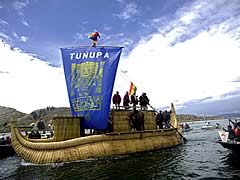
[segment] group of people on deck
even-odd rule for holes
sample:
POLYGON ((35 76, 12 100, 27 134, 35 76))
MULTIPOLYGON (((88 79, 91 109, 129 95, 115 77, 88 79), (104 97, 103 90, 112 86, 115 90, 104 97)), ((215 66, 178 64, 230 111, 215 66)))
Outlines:
MULTIPOLYGON (((129 109, 131 104, 133 107, 134 108, 139 104, 141 108, 141 110, 147 110, 147 105, 149 105, 149 99, 146 94, 147 93, 142 93, 142 94, 138 99, 138 96, 134 95, 129 95, 129 93, 127 90, 123 98, 123 106, 125 109, 129 109)), ((116 91, 116 92, 113 97, 112 100, 113 104, 114 104, 116 109, 120 109, 120 105, 122 101, 122 99, 119 93, 119 91, 116 91)))
POLYGON ((11 138, 9 136, 5 136, 3 133, 0 137, 0 145, 4 145, 11 144, 11 138))
POLYGON ((170 123, 171 113, 171 109, 170 111, 164 110, 165 111, 160 110, 157 115, 156 118, 156 123, 157 129, 170 128, 170 123))
MULTIPOLYGON (((138 99, 138 96, 132 95, 131 95, 129 99, 129 94, 130 93, 126 92, 123 98, 123 106, 125 109, 129 109, 131 104, 133 108, 133 110, 129 115, 128 117, 129 123, 133 131, 140 131, 144 130, 144 113, 141 111, 143 110, 147 110, 147 106, 151 104, 149 104, 149 99, 146 94, 147 93, 142 93, 142 94, 138 99), (136 107, 139 103, 140 107, 140 110, 137 110, 136 107)), ((164 110, 165 111, 160 110, 156 115, 156 129, 170 128, 170 124, 171 110, 170 111, 164 110)), ((120 105, 122 101, 122 99, 119 93, 119 91, 115 91, 117 92, 113 95, 112 101, 115 106, 116 109, 120 109, 120 105)))

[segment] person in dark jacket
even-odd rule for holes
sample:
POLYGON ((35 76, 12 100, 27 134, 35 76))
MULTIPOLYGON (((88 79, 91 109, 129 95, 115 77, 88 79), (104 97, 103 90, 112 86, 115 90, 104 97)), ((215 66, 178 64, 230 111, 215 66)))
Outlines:
POLYGON ((118 91, 116 91, 116 95, 115 93, 112 100, 114 105, 115 105, 116 109, 119 109, 120 107, 121 100, 121 96, 120 96, 118 91))
POLYGON ((148 103, 149 105, 149 100, 146 94, 147 93, 142 93, 142 94, 139 98, 141 109, 142 110, 146 110, 147 108, 148 103))
POLYGON ((129 109, 129 105, 130 101, 128 91, 127 91, 124 96, 123 101, 123 106, 126 108, 124 109, 129 109))
POLYGON ((157 129, 163 129, 163 115, 161 110, 160 110, 156 117, 156 123, 157 129))
POLYGON ((135 109, 138 103, 138 96, 132 95, 131 94, 131 99, 130 104, 134 105, 133 106, 133 109, 135 109))
POLYGON ((138 110, 134 109, 133 108, 133 112, 130 113, 128 117, 129 123, 130 126, 132 131, 136 131, 137 129, 137 120, 138 122, 137 118, 138 110))
POLYGON ((236 137, 235 136, 232 126, 229 124, 227 127, 227 129, 223 128, 223 129, 225 132, 229 132, 228 138, 231 140, 232 140, 236 137))
POLYGON ((170 126, 169 122, 170 124, 169 113, 166 109, 164 112, 163 110, 163 120, 164 126, 165 128, 169 128, 170 126))
POLYGON ((144 121, 145 123, 144 114, 142 111, 139 111, 138 114, 138 118, 139 126, 138 130, 140 131, 144 131, 145 130, 144 121))
POLYGON ((136 110, 136 108, 132 110, 134 111, 130 113, 128 119, 129 119, 129 123, 131 127, 131 128, 134 132, 135 130, 140 131, 144 131, 145 127, 144 129, 144 113, 140 111, 136 110))

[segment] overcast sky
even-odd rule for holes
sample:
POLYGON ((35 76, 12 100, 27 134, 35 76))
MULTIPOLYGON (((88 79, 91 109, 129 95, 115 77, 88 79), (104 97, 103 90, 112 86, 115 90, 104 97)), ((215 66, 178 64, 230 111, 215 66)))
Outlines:
POLYGON ((69 107, 69 105, 60 52, 61 47, 84 46, 92 45, 87 36, 96 29, 101 35, 98 46, 120 46, 124 47, 118 70, 113 93, 118 90, 122 96, 128 91, 131 81, 138 87, 137 94, 141 95, 145 91, 149 97, 151 106, 156 107, 168 106, 172 102, 180 106, 187 102, 196 100, 209 101, 217 101, 222 98, 229 98, 240 96, 240 16, 240 0, 169 0, 165 1, 155 0, 142 1, 112 0, 91 1, 87 0, 76 1, 72 0, 28 0, 22 1, 0 0, 0 106, 13 107, 22 112, 29 113, 37 109, 49 106, 62 107, 69 107))

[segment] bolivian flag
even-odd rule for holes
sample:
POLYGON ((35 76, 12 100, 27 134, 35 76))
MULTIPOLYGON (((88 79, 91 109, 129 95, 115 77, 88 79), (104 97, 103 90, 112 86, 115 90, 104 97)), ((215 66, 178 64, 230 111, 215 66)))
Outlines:
POLYGON ((136 95, 137 88, 131 81, 129 93, 131 95, 136 95))

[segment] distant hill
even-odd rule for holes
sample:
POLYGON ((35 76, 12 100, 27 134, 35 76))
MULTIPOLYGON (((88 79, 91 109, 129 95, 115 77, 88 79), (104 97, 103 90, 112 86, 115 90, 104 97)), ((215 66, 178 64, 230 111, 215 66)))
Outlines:
POLYGON ((9 130, 10 125, 9 123, 11 119, 11 118, 14 114, 17 118, 20 118, 26 115, 25 113, 20 112, 13 108, 6 107, 0 106, 0 132, 8 132, 9 130))
POLYGON ((42 109, 36 110, 29 114, 27 114, 20 112, 15 109, 7 107, 4 107, 0 106, 0 132, 10 132, 10 122, 11 118, 14 114, 15 117, 17 117, 17 122, 18 126, 28 126, 32 123, 35 123, 37 120, 42 119, 46 121, 46 123, 47 123, 51 122, 54 116, 69 116, 71 115, 70 108, 64 107, 57 108, 53 107, 49 107, 42 109))
POLYGON ((188 114, 179 114, 178 116, 177 114, 177 119, 181 122, 197 121, 207 120, 211 120, 224 119, 224 116, 200 116, 188 114))

